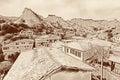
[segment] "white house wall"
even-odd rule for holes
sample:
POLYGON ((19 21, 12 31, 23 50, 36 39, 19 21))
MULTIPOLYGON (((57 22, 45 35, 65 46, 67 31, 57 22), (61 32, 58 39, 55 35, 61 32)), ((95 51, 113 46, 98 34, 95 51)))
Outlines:
POLYGON ((81 72, 83 71, 77 72, 72 72, 62 71, 60 72, 59 72, 55 74, 54 74, 48 78, 44 80, 91 80, 91 72, 81 72))
POLYGON ((22 39, 24 40, 19 40, 8 44, 3 46, 2 48, 3 52, 5 55, 8 54, 12 53, 11 52, 15 53, 13 52, 20 52, 25 50, 32 49, 34 40, 26 39, 22 39), (6 47, 10 48, 6 50, 4 49, 3 48, 5 48, 6 47), (23 41, 24 44, 22 44, 23 41), (15 44, 18 43, 18 45, 15 44))

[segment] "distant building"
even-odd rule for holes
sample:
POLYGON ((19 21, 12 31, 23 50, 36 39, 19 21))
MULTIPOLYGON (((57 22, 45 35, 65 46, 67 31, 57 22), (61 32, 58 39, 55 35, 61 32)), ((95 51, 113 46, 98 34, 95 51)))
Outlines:
POLYGON ((106 33, 101 33, 97 35, 96 33, 97 36, 95 36, 102 40, 107 40, 108 38, 108 34, 106 33))
POLYGON ((113 43, 108 41, 95 38, 90 41, 90 42, 95 45, 98 45, 104 47, 109 47, 115 43, 113 43))
POLYGON ((53 34, 59 36, 64 35, 64 33, 62 29, 55 29, 53 33, 55 33, 53 34))
POLYGON ((112 40, 113 42, 120 43, 120 34, 116 35, 112 38, 112 40))
POLYGON ((85 36, 86 32, 84 28, 79 28, 81 29, 77 29, 75 33, 76 36, 81 36, 82 38, 84 34, 85 36))
POLYGON ((109 59, 111 62, 111 71, 112 71, 120 75, 120 56, 113 54, 112 54, 109 59))
POLYGON ((26 29, 28 30, 20 30, 22 31, 18 34, 21 36, 25 36, 32 37, 34 33, 32 30, 26 29))
POLYGON ((63 50, 66 53, 71 55, 72 54, 72 56, 76 57, 76 58, 79 58, 79 59, 84 62, 85 60, 91 57, 94 55, 94 53, 92 53, 92 51, 91 51, 91 47, 89 43, 85 43, 85 42, 71 42, 71 43, 67 43, 67 44, 63 45, 63 50), (77 57, 76 56, 77 56, 77 57))
POLYGON ((62 46, 66 43, 64 43, 61 41, 57 41, 54 43, 52 43, 52 47, 62 50, 62 46))
POLYGON ((61 40, 61 37, 54 35, 42 35, 44 36, 40 36, 35 39, 36 45, 36 47, 46 46, 47 47, 51 45, 51 43, 53 43, 57 41, 61 40))
POLYGON ((7 40, 2 42, 1 44, 4 45, 8 44, 12 41, 9 39, 7 40))
POLYGON ((66 38, 70 38, 69 37, 75 36, 75 31, 73 30, 70 30, 66 31, 66 38))
POLYGON ((50 45, 49 41, 42 39, 35 39, 35 43, 36 47, 40 47, 43 46, 48 47, 50 45))
POLYGON ((62 42, 65 43, 69 43, 74 41, 71 39, 63 39, 62 42))
POLYGON ((73 35, 72 40, 84 40, 86 38, 78 36, 74 36, 73 35))
POLYGON ((49 49, 50 48, 41 48, 24 52, 21 54, 20 55, 7 74, 4 79, 5 80, 36 80, 91 80, 91 73, 94 69, 94 68, 73 57, 66 54, 60 50, 55 48, 49 49))
POLYGON ((108 78, 107 76, 108 80, 119 80, 120 78, 120 56, 119 56, 115 54, 111 54, 109 60, 111 62, 110 69, 111 74, 110 74, 108 78))
POLYGON ((15 52, 21 52, 27 50, 32 49, 34 41, 35 40, 29 39, 21 39, 23 40, 19 40, 9 43, 10 44, 6 44, 2 46, 2 50, 4 55, 9 55, 14 53, 15 52))

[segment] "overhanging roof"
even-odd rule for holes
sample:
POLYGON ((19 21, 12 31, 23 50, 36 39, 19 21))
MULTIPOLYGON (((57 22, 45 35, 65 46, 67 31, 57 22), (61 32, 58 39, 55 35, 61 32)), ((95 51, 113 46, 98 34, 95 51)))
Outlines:
POLYGON ((39 49, 32 50, 25 52, 21 53, 20 55, 8 73, 4 79, 5 80, 32 80, 30 79, 35 80, 40 80, 38 79, 42 80, 43 79, 53 72, 56 71, 62 67, 64 68, 75 69, 87 71, 92 71, 94 68, 74 58, 64 53, 60 50, 53 48, 50 49, 46 48, 41 48, 39 49))
POLYGON ((111 55, 109 59, 108 60, 118 63, 120 63, 120 56, 116 55, 111 55))

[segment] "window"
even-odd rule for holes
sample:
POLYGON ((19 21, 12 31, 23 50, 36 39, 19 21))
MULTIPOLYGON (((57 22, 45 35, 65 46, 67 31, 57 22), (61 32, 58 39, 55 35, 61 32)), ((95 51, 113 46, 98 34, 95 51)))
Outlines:
POLYGON ((116 68, 114 68, 113 72, 114 72, 120 75, 120 69, 116 68))
POLYGON ((69 52, 69 50, 70 49, 66 48, 66 52, 69 52))
POLYGON ((76 51, 74 51, 74 55, 78 56, 78 52, 76 51))
POLYGON ((18 46, 17 49, 19 48, 18 46))
POLYGON ((50 44, 52 41, 53 40, 50 40, 50 44))
POLYGON ((31 42, 30 40, 29 44, 33 44, 32 40, 31 42))
POLYGON ((25 44, 25 42, 20 42, 23 44, 25 44))
POLYGON ((70 53, 74 54, 74 50, 72 49, 70 49, 70 53))
POLYGON ((14 44, 19 45, 18 41, 17 43, 14 44))
POLYGON ((81 52, 77 52, 78 57, 81 57, 81 52))
POLYGON ((3 47, 3 50, 8 50, 10 48, 8 47, 3 47))
POLYGON ((43 46, 44 44, 42 41, 41 45, 43 46))

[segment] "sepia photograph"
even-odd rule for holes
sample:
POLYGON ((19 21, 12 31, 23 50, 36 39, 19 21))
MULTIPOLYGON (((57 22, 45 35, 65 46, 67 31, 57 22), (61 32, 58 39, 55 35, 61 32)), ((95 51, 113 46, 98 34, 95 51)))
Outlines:
POLYGON ((120 80, 120 0, 0 0, 0 80, 120 80))

